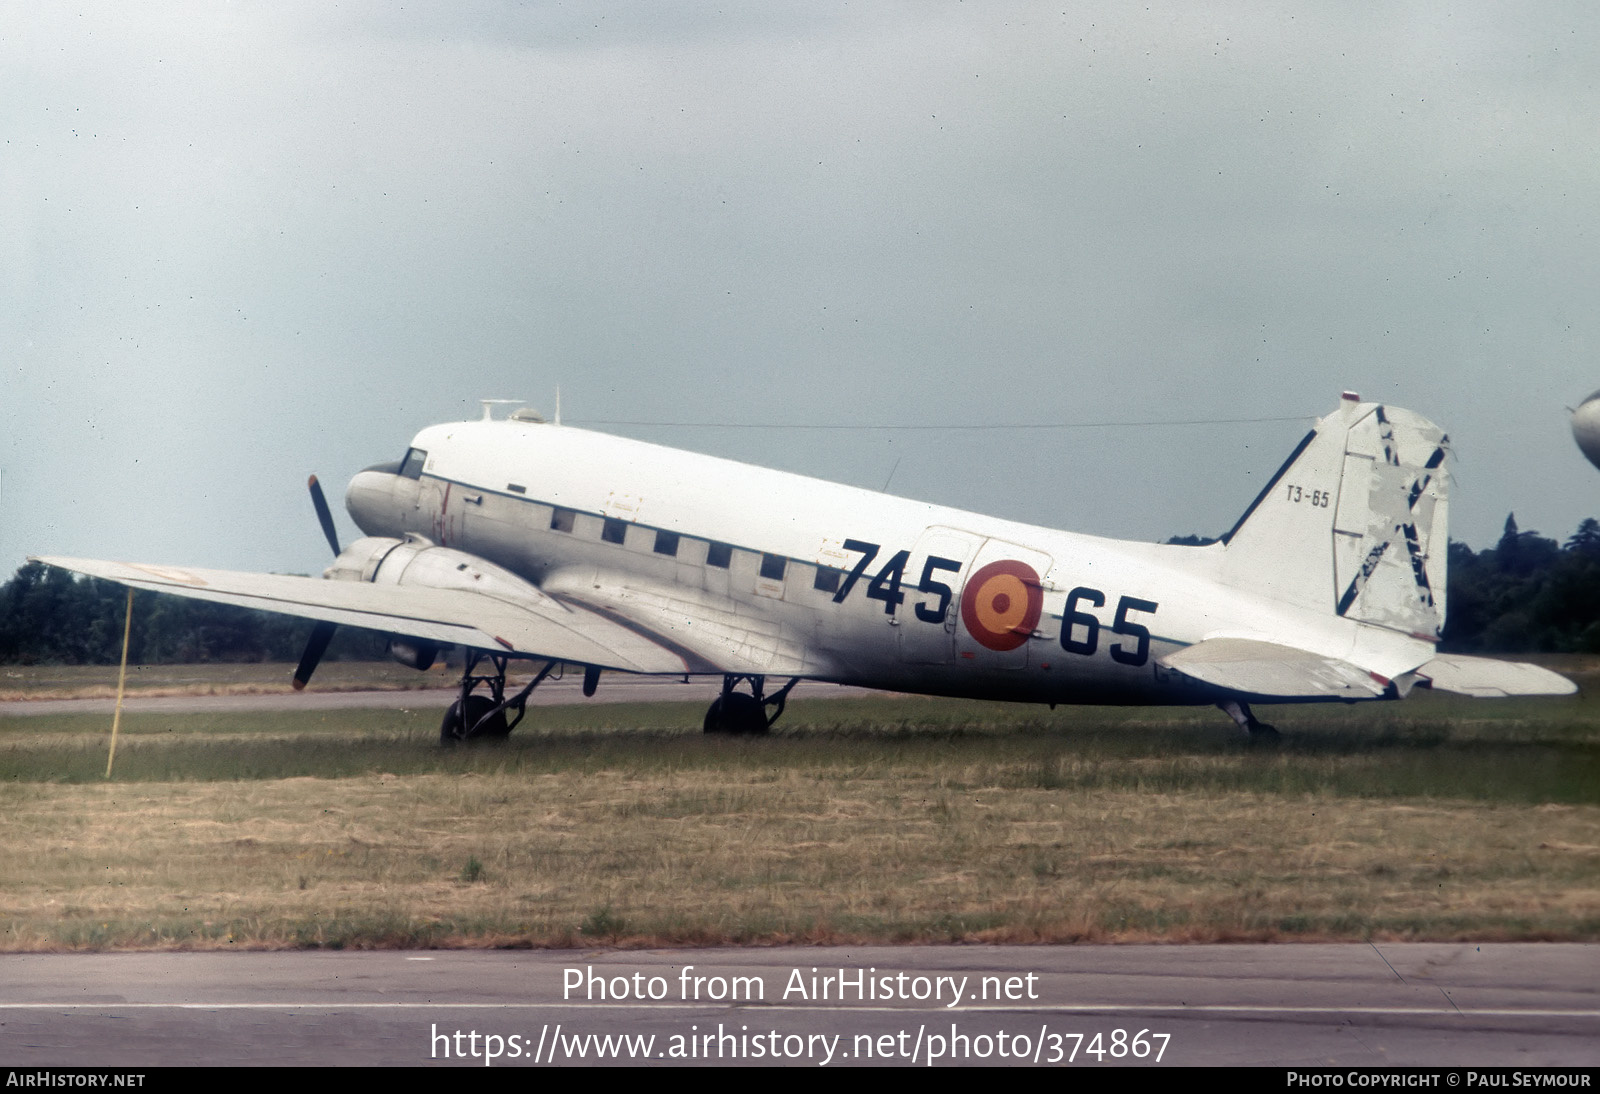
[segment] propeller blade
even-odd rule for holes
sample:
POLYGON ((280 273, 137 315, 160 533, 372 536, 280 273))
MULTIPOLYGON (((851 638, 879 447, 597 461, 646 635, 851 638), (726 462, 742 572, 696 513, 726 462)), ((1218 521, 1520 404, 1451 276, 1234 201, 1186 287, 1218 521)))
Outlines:
POLYGON ((317 477, 313 473, 307 482, 320 525, 336 559, 341 552, 332 515, 317 477))
POLYGON ((324 654, 337 628, 335 623, 320 620, 312 630, 302 657, 295 671, 292 684, 295 691, 299 691, 304 689, 324 654))

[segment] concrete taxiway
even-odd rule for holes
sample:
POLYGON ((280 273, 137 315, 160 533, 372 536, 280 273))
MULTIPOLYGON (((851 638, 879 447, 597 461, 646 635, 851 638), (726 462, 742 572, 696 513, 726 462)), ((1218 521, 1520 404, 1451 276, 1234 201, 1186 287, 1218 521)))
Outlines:
POLYGON ((199 953, 0 956, 0 1043, 6 1064, 136 1067, 190 1064, 528 1065, 622 1063, 892 1064, 1033 1064, 1142 1067, 1180 1065, 1594 1067, 1600 1059, 1600 946, 1570 944, 1388 944, 767 948, 745 950, 199 953))

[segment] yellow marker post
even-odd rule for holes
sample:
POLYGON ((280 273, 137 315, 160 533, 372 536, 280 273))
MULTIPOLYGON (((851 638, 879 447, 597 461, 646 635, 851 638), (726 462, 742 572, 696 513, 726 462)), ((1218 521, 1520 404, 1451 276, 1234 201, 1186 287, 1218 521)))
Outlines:
POLYGON ((134 590, 131 586, 128 591, 124 638, 119 675, 119 680, 106 773, 107 780, 111 777, 124 694, 129 646, 131 634, 131 624, 134 590))

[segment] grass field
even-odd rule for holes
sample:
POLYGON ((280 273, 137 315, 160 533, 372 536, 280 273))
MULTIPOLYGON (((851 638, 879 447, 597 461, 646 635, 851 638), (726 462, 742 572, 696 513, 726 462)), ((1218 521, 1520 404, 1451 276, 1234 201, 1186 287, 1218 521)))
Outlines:
MULTIPOLYGON (((13 950, 135 947, 635 945, 780 942, 1314 939, 1600 939, 1600 715, 1588 700, 1471 701, 1421 695, 1400 704, 1262 710, 1286 735, 1279 748, 1251 747, 1216 710, 1029 707, 907 698, 796 700, 769 740, 706 739, 696 704, 626 704, 541 708, 505 745, 445 751, 436 745, 438 710, 125 716, 114 781, 103 780, 107 724, 103 716, 0 718, 0 947, 13 950)), ((1588 661, 1552 665, 1591 678, 1588 661)))
MULTIPOLYGON (((292 665, 268 663, 129 666, 126 687, 129 695, 154 696, 189 695, 237 695, 287 692, 291 689, 292 665)), ((116 695, 118 674, 115 666, 0 666, 0 699, 110 698, 116 695)), ((449 674, 442 665, 423 674, 394 662, 327 662, 317 666, 316 687, 319 692, 374 689, 403 690, 451 686, 460 673, 449 674)))

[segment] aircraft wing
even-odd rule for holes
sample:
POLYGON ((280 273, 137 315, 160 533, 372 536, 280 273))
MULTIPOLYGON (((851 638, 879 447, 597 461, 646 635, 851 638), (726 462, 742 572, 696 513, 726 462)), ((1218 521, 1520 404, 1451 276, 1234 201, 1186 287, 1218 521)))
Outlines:
POLYGON ((1368 699, 1383 696, 1387 686, 1358 665, 1297 648, 1255 640, 1221 637, 1202 641, 1159 659, 1161 665, 1199 682, 1249 696, 1273 699, 1368 699))
POLYGON ((365 628, 444 643, 639 673, 678 674, 705 669, 692 667, 682 654, 644 635, 634 627, 529 588, 516 602, 467 589, 375 584, 364 582, 40 556, 31 560, 147 590, 365 628))
POLYGON ((1577 689, 1573 682, 1549 670, 1531 664, 1510 662, 1457 654, 1441 654, 1416 670, 1423 684, 1434 689, 1477 697, 1498 697, 1573 694, 1577 689))

